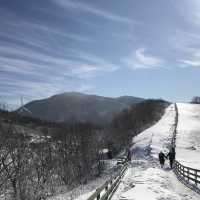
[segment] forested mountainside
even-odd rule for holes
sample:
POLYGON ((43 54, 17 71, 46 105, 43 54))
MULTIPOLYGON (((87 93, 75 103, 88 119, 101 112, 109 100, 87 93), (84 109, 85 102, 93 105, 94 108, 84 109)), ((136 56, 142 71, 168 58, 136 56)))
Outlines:
POLYGON ((28 116, 44 120, 61 122, 66 121, 79 121, 84 122, 89 121, 94 123, 103 124, 108 124, 112 119, 114 114, 117 114, 126 108, 133 104, 138 103, 145 99, 134 97, 128 96, 124 96, 116 98, 105 97, 101 96, 93 95, 89 95, 81 93, 73 92, 68 92, 61 94, 55 95, 49 98, 41 100, 33 101, 25 105, 25 109, 19 109, 20 113, 24 116, 28 116))

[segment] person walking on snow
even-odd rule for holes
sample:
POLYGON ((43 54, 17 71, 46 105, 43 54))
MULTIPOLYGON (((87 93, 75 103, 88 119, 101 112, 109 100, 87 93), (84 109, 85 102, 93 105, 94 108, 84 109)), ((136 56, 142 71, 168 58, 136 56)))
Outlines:
POLYGON ((176 152, 175 154, 175 149, 173 146, 167 155, 167 158, 169 158, 169 161, 171 169, 173 168, 173 164, 175 159, 176 152))
POLYGON ((131 152, 131 151, 128 147, 127 152, 127 158, 126 159, 127 161, 131 161, 131 155, 132 157, 131 152))
POLYGON ((159 161, 162 169, 164 167, 165 159, 166 158, 165 154, 161 151, 159 154, 159 161))

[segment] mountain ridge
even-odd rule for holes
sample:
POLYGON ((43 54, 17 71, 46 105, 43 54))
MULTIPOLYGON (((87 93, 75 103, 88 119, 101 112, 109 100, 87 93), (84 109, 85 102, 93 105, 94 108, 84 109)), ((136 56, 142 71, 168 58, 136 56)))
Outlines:
POLYGON ((77 92, 64 92, 66 93, 57 94, 45 99, 38 100, 32 101, 17 110, 21 115, 25 116, 29 116, 43 120, 60 122, 67 121, 79 121, 83 122, 88 121, 95 123, 106 123, 111 121, 114 114, 118 113, 122 110, 129 107, 131 104, 139 103, 145 99, 142 98, 129 96, 111 97, 107 97, 103 96, 86 94, 77 92), (31 112, 27 112, 26 109, 30 111, 31 112))

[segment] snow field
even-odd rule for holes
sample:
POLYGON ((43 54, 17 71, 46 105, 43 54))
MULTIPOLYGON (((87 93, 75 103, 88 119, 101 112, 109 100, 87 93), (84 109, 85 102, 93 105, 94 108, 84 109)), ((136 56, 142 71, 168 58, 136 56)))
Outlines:
POLYGON ((164 169, 161 169, 157 158, 159 153, 162 149, 166 153, 168 152, 171 142, 172 135, 173 131, 173 127, 175 120, 175 109, 173 104, 166 109, 165 113, 160 121, 156 124, 150 128, 146 130, 133 139, 133 145, 132 149, 134 153, 132 162, 129 167, 118 189, 111 200, 178 200, 199 200, 200 196, 194 192, 178 181, 174 173, 170 170, 169 165, 167 160, 164 169))
POLYGON ((176 157, 179 162, 184 165, 191 168, 200 169, 200 105, 196 104, 188 104, 178 103, 179 119, 177 130, 176 151, 177 154, 176 157))

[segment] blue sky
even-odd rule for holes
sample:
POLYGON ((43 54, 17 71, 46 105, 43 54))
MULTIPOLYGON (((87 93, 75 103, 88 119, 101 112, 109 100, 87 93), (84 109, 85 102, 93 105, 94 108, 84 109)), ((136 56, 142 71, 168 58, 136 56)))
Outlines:
POLYGON ((200 95, 200 0, 155 0, 151 1, 143 0, 39 0, 0 0, 0 102, 6 102, 14 106, 20 105, 20 100, 22 96, 25 102, 50 96, 60 92, 75 91, 108 96, 130 95, 148 98, 161 98, 173 101, 189 101, 193 95, 200 95))

